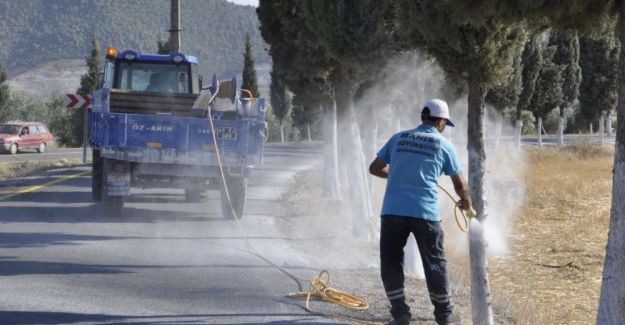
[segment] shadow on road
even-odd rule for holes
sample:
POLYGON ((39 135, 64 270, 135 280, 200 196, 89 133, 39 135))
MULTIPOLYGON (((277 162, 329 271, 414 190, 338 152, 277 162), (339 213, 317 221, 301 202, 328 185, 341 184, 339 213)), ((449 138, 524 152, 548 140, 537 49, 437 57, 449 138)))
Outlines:
POLYGON ((113 322, 117 324, 123 324, 126 322, 133 324, 206 324, 209 320, 211 324, 228 324, 232 325, 241 324, 250 324, 250 322, 239 323, 237 322, 222 322, 218 323, 214 320, 221 318, 240 318, 251 317, 255 318, 262 317, 272 318, 287 317, 302 317, 302 320, 276 321, 259 322, 256 324, 277 325, 297 324, 320 325, 337 325, 346 323, 330 322, 322 322, 316 321, 307 314, 291 313, 273 314, 255 313, 245 314, 241 313, 221 314, 199 314, 177 315, 135 316, 118 315, 88 314, 57 312, 15 311, 0 311, 0 324, 25 325, 42 324, 77 323, 82 322, 113 322))
POLYGON ((131 239, 137 239, 137 237, 98 236, 86 235, 77 235, 60 233, 22 232, 15 233, 13 232, 0 232, 0 248, 29 248, 62 245, 81 245, 80 241, 101 241, 108 240, 131 239))
MULTIPOLYGON (((179 211, 156 210, 131 207, 125 207, 122 212, 122 215, 117 217, 109 217, 102 215, 101 210, 97 204, 93 204, 81 207, 42 207, 34 206, 30 207, 16 206, 6 206, 4 203, 1 207, 0 222, 32 222, 55 223, 145 223, 168 222, 200 222, 223 221, 224 219, 220 213, 208 213, 206 212, 198 213, 179 211)), ((30 202, 37 203, 32 196, 28 200, 23 200, 20 202, 30 202)))

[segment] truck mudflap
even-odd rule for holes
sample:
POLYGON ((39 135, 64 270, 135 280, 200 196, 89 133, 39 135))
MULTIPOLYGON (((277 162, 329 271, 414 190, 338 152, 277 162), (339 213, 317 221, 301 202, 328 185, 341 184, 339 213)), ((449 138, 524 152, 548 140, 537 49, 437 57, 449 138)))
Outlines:
POLYGON ((105 195, 110 197, 115 196, 126 196, 130 194, 131 178, 131 166, 129 162, 110 159, 104 159, 103 164, 103 176, 105 184, 105 195))

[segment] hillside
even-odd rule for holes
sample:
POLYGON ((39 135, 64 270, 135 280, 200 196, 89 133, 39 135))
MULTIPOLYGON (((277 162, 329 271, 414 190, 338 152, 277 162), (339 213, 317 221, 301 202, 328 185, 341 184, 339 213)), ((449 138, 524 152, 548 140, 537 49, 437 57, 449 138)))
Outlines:
MULTIPOLYGON (((156 52, 157 41, 168 39, 170 0, 136 0, 114 1, 82 0, 0 0, 0 62, 5 64, 10 76, 18 75, 35 66, 39 66, 53 61, 84 58, 88 54, 91 38, 95 35, 102 49, 112 44, 120 49, 131 48, 146 52, 156 52)), ((250 33, 254 42, 256 64, 269 63, 270 59, 264 49, 264 44, 258 30, 258 21, 254 7, 237 5, 221 0, 182 0, 181 4, 182 50, 199 58, 201 74, 210 77, 214 73, 225 76, 239 73, 242 69, 245 34, 250 33)))
MULTIPOLYGON (((11 91, 21 93, 32 98, 46 99, 51 95, 56 93, 60 94, 73 93, 80 87, 80 76, 86 72, 85 59, 67 59, 52 61, 40 65, 34 66, 17 74, 12 75, 8 82, 11 91)), ((271 65, 268 63, 257 63, 256 66, 259 88, 262 96, 267 98, 269 94, 270 78, 270 73, 271 65)), ((241 71, 230 73, 228 76, 235 75, 239 83, 241 79, 241 71)))

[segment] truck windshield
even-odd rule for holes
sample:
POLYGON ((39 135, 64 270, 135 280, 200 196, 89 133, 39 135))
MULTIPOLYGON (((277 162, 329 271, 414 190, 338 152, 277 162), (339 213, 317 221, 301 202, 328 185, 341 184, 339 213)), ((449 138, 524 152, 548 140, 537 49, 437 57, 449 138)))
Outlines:
POLYGON ((17 135, 20 130, 20 127, 15 125, 0 125, 0 133, 3 134, 8 134, 17 135))
POLYGON ((114 88, 136 91, 143 91, 165 93, 190 93, 189 76, 189 64, 170 64, 130 62, 121 61, 116 63, 117 71, 115 77, 114 88))

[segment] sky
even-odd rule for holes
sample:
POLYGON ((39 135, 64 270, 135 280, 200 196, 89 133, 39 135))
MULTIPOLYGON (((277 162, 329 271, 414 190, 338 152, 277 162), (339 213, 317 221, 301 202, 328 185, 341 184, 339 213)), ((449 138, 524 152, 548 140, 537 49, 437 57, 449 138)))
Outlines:
POLYGON ((251 5, 257 7, 258 5, 258 0, 228 0, 226 1, 242 5, 251 5))

